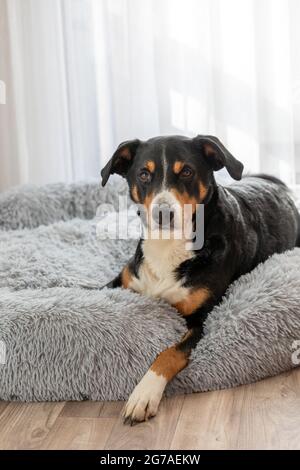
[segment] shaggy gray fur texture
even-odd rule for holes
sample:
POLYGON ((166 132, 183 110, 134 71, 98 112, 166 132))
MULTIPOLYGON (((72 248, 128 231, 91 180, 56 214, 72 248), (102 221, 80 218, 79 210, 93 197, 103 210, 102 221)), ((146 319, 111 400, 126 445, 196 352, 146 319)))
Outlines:
MULTIPOLYGON (((0 366, 0 400, 109 400, 126 399, 158 353, 179 339, 185 330, 184 322, 169 305, 122 289, 110 290, 84 289, 98 287, 109 281, 120 269, 134 251, 135 241, 97 241, 95 212, 99 203, 108 202, 117 207, 118 193, 126 194, 126 185, 115 178, 107 188, 100 190, 97 183, 65 185, 60 184, 39 188, 18 188, 0 195, 0 339, 6 344, 6 363, 0 366)), ((276 255, 231 286, 221 305, 215 309, 206 322, 206 335, 194 352, 189 367, 180 373, 166 390, 168 394, 218 389, 252 382, 290 369, 296 365, 292 363, 293 342, 300 339, 300 248, 281 255, 276 255)))

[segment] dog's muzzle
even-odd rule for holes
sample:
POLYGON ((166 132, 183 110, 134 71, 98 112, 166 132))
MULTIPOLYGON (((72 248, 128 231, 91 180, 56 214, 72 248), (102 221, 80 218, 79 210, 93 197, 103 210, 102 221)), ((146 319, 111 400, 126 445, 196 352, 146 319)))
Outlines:
POLYGON ((174 226, 175 211, 172 207, 165 203, 163 204, 155 204, 152 209, 152 220, 161 228, 171 228, 171 230, 174 226))

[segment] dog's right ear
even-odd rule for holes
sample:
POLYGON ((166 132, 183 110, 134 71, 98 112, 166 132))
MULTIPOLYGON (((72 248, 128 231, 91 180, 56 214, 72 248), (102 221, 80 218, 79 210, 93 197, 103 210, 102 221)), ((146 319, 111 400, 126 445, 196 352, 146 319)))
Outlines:
POLYGON ((241 180, 244 167, 243 164, 232 155, 217 137, 213 136, 198 135, 197 137, 193 139, 196 145, 201 147, 204 153, 207 162, 211 168, 215 171, 217 171, 225 167, 232 178, 236 180, 241 180))
POLYGON ((138 147, 140 145, 140 141, 137 139, 128 141, 121 143, 109 161, 101 171, 102 181, 102 186, 105 186, 110 176, 115 173, 125 177, 132 163, 138 147))

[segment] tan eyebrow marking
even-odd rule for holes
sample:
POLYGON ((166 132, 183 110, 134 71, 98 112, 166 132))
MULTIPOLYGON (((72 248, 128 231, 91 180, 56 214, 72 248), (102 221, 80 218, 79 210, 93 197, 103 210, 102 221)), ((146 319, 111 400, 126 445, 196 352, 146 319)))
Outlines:
POLYGON ((183 168, 184 166, 184 162, 178 161, 176 161, 173 166, 173 170, 175 174, 179 174, 183 168))
POLYGON ((155 162, 151 160, 150 160, 146 162, 145 168, 146 168, 152 173, 154 173, 156 166, 155 167, 155 162))

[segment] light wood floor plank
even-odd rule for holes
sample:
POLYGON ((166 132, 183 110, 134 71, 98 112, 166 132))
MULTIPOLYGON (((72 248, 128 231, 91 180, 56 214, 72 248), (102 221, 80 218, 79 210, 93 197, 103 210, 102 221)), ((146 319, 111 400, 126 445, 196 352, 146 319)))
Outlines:
POLYGON ((9 402, 0 401, 0 417, 1 415, 7 406, 8 406, 9 402))
POLYGON ((0 402, 0 449, 169 449, 277 449, 300 449, 300 367, 292 372, 247 386, 229 390, 175 397, 163 400, 158 416, 146 423, 134 427, 124 426, 120 414, 125 403, 120 402, 42 403, 29 404, 0 402))
POLYGON ((86 401, 82 402, 67 402, 60 414, 60 417, 83 418, 95 418, 99 417, 103 408, 104 404, 103 402, 95 402, 86 401))
POLYGON ((235 444, 238 449, 300 449, 300 370, 269 379, 248 387, 241 409, 239 431, 235 438, 235 444))
POLYGON ((164 450, 169 449, 184 400, 183 395, 169 399, 164 399, 160 406, 159 413, 156 418, 152 419, 147 422, 133 426, 124 426, 123 421, 119 414, 118 418, 105 447, 106 450, 123 449, 140 449, 144 450, 151 449, 162 449, 164 450))
POLYGON ((101 410, 100 417, 109 418, 119 418, 120 415, 124 406, 124 402, 104 402, 101 410))
POLYGON ((104 447, 115 423, 115 418, 77 418, 59 417, 56 422, 52 430, 47 437, 41 444, 39 448, 45 450, 102 450, 104 447))
POLYGON ((285 374, 250 385, 234 389, 187 396, 186 397, 171 446, 174 449, 277 449, 300 448, 300 369, 289 373, 285 374))
POLYGON ((4 410, 0 417, 0 449, 36 449, 39 445, 47 436, 64 406, 64 403, 10 403, 4 410))

